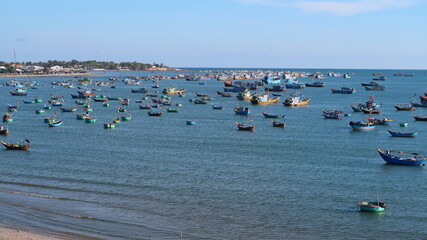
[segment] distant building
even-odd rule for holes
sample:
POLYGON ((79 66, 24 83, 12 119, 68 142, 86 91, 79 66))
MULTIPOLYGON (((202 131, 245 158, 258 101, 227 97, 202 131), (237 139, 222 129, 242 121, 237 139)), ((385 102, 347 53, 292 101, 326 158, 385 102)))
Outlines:
POLYGON ((53 72, 60 72, 64 69, 63 68, 62 66, 55 65, 57 66, 54 66, 50 67, 50 70, 53 72))

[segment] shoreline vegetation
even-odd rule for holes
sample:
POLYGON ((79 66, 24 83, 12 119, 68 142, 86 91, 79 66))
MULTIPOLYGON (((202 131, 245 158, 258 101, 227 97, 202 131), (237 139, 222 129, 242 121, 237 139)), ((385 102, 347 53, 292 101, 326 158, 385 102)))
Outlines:
POLYGON ((76 61, 78 60, 64 61, 50 60, 46 62, 19 62, 11 63, 0 61, 0 77, 25 77, 48 76, 93 76, 95 71, 105 72, 110 71, 182 71, 182 69, 173 68, 166 66, 162 63, 159 64, 155 63, 151 64, 134 62, 123 62, 117 63, 110 61, 101 61, 99 62, 94 60, 86 61, 76 61))

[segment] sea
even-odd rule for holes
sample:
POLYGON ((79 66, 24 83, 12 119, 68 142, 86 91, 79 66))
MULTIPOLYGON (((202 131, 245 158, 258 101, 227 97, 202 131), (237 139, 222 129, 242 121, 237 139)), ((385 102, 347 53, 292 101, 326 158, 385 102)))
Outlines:
MULTIPOLYGON (((0 224, 8 226, 62 235, 77 239, 282 239, 427 239, 427 166, 411 167, 385 164, 375 148, 418 153, 423 156, 427 155, 427 122, 415 121, 412 115, 426 115, 427 108, 418 108, 413 112, 397 111, 392 104, 407 104, 427 92, 427 70, 335 69, 274 69, 307 72, 330 72, 351 73, 351 78, 329 77, 322 79, 327 85, 323 88, 287 89, 278 105, 252 105, 232 97, 221 97, 215 91, 222 90, 224 83, 213 78, 202 82, 179 79, 163 80, 158 83, 146 80, 140 85, 125 85, 122 80, 130 76, 193 74, 220 71, 225 69, 189 69, 178 72, 127 72, 123 71, 97 72, 92 81, 107 81, 111 77, 117 77, 116 88, 88 85, 98 91, 94 94, 131 99, 129 106, 122 106, 120 101, 111 101, 108 108, 98 102, 91 102, 96 123, 89 123, 76 119, 76 115, 84 112, 79 104, 77 112, 63 112, 57 107, 53 107, 44 114, 35 114, 53 96, 64 96, 64 107, 76 106, 71 94, 76 94, 78 89, 51 85, 53 81, 71 80, 77 85, 77 77, 22 77, 15 80, 38 82, 38 89, 28 89, 28 96, 13 96, 8 92, 14 88, 4 85, 13 78, 0 78, 0 105, 6 113, 7 104, 18 105, 18 111, 12 114, 14 121, 6 126, 10 131, 8 136, 0 135, 1 141, 14 142, 29 138, 31 145, 28 151, 16 151, 0 149, 0 224), (170 96, 174 104, 181 104, 179 113, 166 112, 165 107, 156 110, 164 112, 161 117, 151 117, 134 102, 146 94, 131 93, 132 88, 148 87, 152 93, 173 86, 186 89, 186 97, 170 96), (377 126, 374 130, 365 132, 353 131, 349 125, 349 121, 361 121, 370 115, 352 112, 351 104, 367 102, 372 95, 383 113, 379 117, 394 120, 387 126, 377 126), (378 201, 389 203, 384 213, 361 213, 357 206, 358 201, 378 201), (294 90, 311 99, 308 107, 285 107, 282 103, 294 90), (373 74, 379 72, 388 78, 380 83, 386 86, 386 91, 366 91, 360 82, 372 82, 373 74), (132 120, 119 123, 114 129, 104 129, 103 125, 118 116, 117 107, 125 107, 132 120), (286 128, 272 127, 271 119, 264 118, 262 112, 273 114, 285 114, 286 128), (320 112, 325 109, 340 110, 351 115, 338 120, 325 119, 320 112), (420 132, 416 138, 398 138, 389 136, 388 129, 397 131, 420 132), (247 121, 256 126, 254 132, 238 131, 235 123, 247 121), (54 115, 64 121, 60 127, 49 127, 43 120, 54 115), (354 94, 331 94, 331 88, 352 87, 358 91, 354 94), (197 94, 209 94, 211 99, 207 105, 190 102, 197 94), (249 116, 235 115, 234 106, 247 106, 252 110, 249 116), (43 103, 25 104, 22 101, 37 98, 43 99, 43 103), (214 110, 211 104, 223 104, 223 110, 214 110), (394 76, 398 71, 414 77, 394 76), (186 125, 187 120, 196 121, 195 125, 186 125), (159 84, 161 88, 151 89, 153 84, 159 84), (407 123, 408 127, 401 127, 400 123, 407 123)), ((312 82, 313 78, 301 78, 300 82, 312 82)))

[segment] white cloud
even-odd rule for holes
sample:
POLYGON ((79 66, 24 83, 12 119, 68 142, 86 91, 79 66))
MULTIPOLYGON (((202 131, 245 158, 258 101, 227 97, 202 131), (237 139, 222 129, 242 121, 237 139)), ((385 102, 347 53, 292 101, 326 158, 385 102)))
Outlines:
POLYGON ((281 0, 237 0, 240 2, 248 4, 255 4, 268 6, 281 7, 296 8, 302 10, 306 12, 314 12, 327 13, 340 16, 345 16, 358 14, 367 12, 384 11, 382 10, 401 8, 407 7, 415 5, 417 0, 364 0, 342 1, 303 1, 281 0))
POLYGON ((358 1, 347 2, 331 1, 305 1, 293 4, 295 7, 303 10, 309 12, 323 12, 330 13, 335 15, 344 16, 353 15, 366 12, 372 12, 395 8, 402 8, 410 6, 414 4, 414 1, 410 0, 360 0, 358 1))

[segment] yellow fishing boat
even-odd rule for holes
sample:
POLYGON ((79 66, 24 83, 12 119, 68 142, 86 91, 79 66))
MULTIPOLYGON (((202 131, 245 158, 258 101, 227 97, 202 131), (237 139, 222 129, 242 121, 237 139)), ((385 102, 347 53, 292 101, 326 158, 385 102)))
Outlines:
POLYGON ((299 94, 301 93, 296 93, 294 92, 292 93, 291 93, 290 97, 286 98, 287 99, 283 102, 284 106, 307 106, 310 100, 310 98, 303 98, 303 95, 299 94))
POLYGON ((269 94, 265 94, 263 95, 257 95, 253 96, 251 100, 250 100, 252 104, 277 104, 280 99, 280 97, 270 97, 269 94))
POLYGON ((176 87, 171 87, 169 88, 165 88, 163 91, 164 94, 182 94, 186 91, 185 89, 177 90, 176 87))

